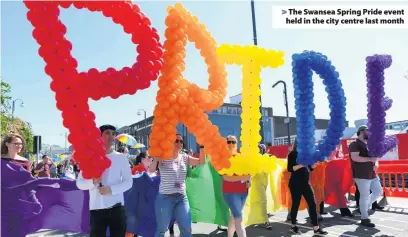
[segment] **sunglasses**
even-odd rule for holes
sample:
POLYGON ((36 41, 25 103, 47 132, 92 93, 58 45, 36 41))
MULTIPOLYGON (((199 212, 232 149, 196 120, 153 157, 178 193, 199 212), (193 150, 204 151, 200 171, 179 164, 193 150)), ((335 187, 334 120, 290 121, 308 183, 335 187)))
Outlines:
POLYGON ((183 144, 185 142, 182 140, 175 140, 175 143, 178 143, 183 144))
POLYGON ((13 144, 14 146, 21 147, 23 146, 23 143, 10 143, 13 144))
POLYGON ((234 141, 227 141, 227 144, 236 144, 238 142, 234 141))

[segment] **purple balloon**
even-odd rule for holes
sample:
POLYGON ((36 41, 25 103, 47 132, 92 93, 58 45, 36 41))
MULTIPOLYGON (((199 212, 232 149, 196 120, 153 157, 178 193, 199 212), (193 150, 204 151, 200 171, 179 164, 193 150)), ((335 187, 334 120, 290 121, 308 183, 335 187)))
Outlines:
POLYGON ((385 111, 389 110, 391 108, 393 101, 393 100, 388 97, 384 97, 383 101, 382 102, 382 106, 384 110, 385 111))
POLYGON ((387 153, 390 150, 397 146, 398 142, 396 135, 385 135, 385 111, 391 108, 393 100, 388 97, 385 97, 384 85, 385 83, 384 70, 390 67, 392 63, 392 59, 390 55, 375 55, 366 57, 366 65, 367 87, 368 95, 367 93, 368 103, 367 108, 368 116, 369 132, 368 147, 370 156, 381 157, 387 153))

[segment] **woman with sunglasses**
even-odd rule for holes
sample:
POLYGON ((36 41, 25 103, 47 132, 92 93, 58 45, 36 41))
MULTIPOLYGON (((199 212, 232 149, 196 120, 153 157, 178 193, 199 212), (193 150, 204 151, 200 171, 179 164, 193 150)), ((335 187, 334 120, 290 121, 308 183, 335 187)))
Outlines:
POLYGON ((15 134, 7 136, 6 136, 3 140, 1 144, 1 156, 2 160, 8 161, 10 162, 21 166, 29 172, 31 173, 31 164, 29 160, 23 157, 19 156, 19 153, 23 152, 23 151, 25 147, 25 140, 22 136, 15 134))
MULTIPOLYGON (((196 158, 188 155, 181 152, 184 142, 182 136, 177 133, 173 148, 173 158, 164 160, 159 159, 159 167, 161 180, 158 194, 156 198, 155 205, 157 228, 155 237, 164 237, 168 229, 168 225, 174 215, 182 237, 192 237, 191 216, 189 204, 186 193, 186 186, 185 182, 187 173, 187 166, 193 166, 200 165, 205 163, 204 147, 200 145, 200 158, 196 158)), ((152 160, 154 164, 157 160, 152 160)))
MULTIPOLYGON (((246 237, 246 233, 245 228, 242 217, 242 211, 246 201, 248 195, 248 191, 250 184, 251 176, 229 176, 223 175, 223 188, 224 198, 232 214, 228 224, 228 237, 233 237, 235 232, 237 233, 238 237, 246 237)), ((233 156, 237 153, 237 138, 231 135, 226 137, 228 147, 233 156)))
POLYGON ((292 204, 290 214, 291 224, 290 232, 297 234, 301 234, 301 232, 297 226, 297 215, 301 200, 302 196, 303 196, 308 205, 309 215, 312 221, 314 233, 316 235, 326 235, 329 233, 318 226, 318 216, 316 206, 316 202, 314 197, 314 193, 312 187, 310 183, 310 172, 315 168, 316 164, 312 166, 299 164, 297 162, 298 153, 297 150, 297 141, 295 141, 292 151, 288 154, 288 158, 287 169, 291 174, 289 181, 289 187, 291 194, 292 200, 292 204))

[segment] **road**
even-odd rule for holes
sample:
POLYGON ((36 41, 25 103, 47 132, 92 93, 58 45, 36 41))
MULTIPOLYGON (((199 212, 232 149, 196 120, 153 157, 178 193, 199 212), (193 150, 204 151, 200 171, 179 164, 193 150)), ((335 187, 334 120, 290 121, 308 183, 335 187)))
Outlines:
MULTIPOLYGON (((347 218, 341 217, 338 210, 334 210, 329 207, 325 210, 330 213, 325 215, 321 225, 329 232, 329 237, 368 237, 372 236, 379 237, 402 237, 407 236, 408 230, 408 203, 407 199, 389 198, 390 206, 386 207, 383 211, 377 211, 371 215, 372 222, 376 224, 376 228, 366 228, 358 224, 359 220, 359 216, 352 218, 347 218)), ((247 237, 282 237, 293 236, 287 232, 291 223, 285 222, 287 212, 281 210, 270 217, 273 229, 268 231, 260 226, 251 226, 247 228, 247 237)), ((226 237, 226 232, 218 232, 215 225, 199 223, 193 225, 193 237, 200 237, 213 236, 226 237)), ((308 223, 309 219, 306 211, 301 211, 298 216, 299 224, 303 233, 302 236, 313 236, 311 225, 308 223)), ((65 236, 79 237, 86 236, 84 235, 54 231, 43 230, 26 237, 39 237, 43 236, 56 237, 67 237, 65 236)), ((176 234, 179 230, 175 227, 176 234)))

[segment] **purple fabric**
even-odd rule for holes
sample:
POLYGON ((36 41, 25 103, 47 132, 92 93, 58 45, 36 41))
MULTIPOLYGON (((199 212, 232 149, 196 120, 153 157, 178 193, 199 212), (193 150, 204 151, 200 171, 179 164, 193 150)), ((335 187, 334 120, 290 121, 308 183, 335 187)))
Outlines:
POLYGON ((396 147, 398 143, 397 137, 394 135, 385 135, 386 111, 391 108, 393 100, 385 96, 384 84, 385 84, 384 70, 390 67, 392 63, 392 59, 390 55, 374 55, 366 58, 366 66, 368 107, 368 126, 369 130, 368 139, 368 148, 370 156, 377 157, 382 157, 390 150, 396 147))
MULTIPOLYGON (((137 178, 133 178, 133 188, 124 193, 125 205, 127 220, 127 231, 134 234, 145 237, 153 237, 155 233, 157 227, 155 214, 155 202, 158 191, 159 190, 160 178, 159 176, 151 177, 145 172, 141 177, 137 178)), ((174 224, 174 217, 170 223, 170 224, 174 224)))
POLYGON ((89 233, 89 196, 88 192, 79 190, 76 186, 75 181, 45 178, 35 178, 21 166, 2 160, 1 163, 1 190, 2 194, 1 205, 1 222, 2 226, 1 237, 22 237, 42 229, 50 229, 74 232, 89 233))

